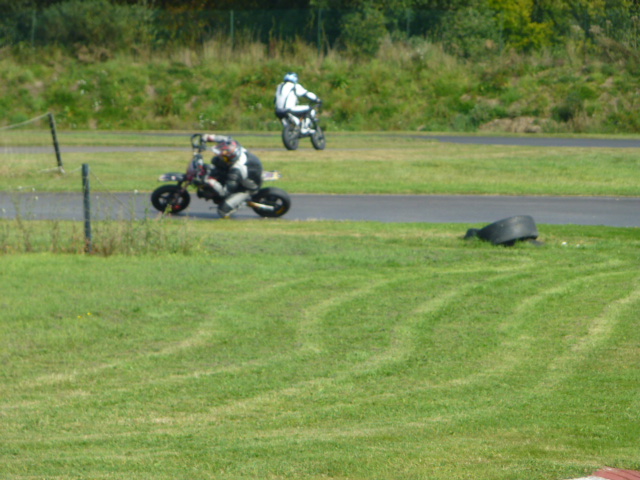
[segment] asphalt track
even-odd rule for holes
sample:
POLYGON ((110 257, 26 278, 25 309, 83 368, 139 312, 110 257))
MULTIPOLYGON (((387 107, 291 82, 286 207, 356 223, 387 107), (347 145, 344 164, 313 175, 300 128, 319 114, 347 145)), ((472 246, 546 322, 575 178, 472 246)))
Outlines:
MULTIPOLYGON (((429 195, 316 195, 294 194, 292 198, 292 208, 283 219, 293 221, 318 220, 350 220, 355 221, 449 223, 476 225, 489 223, 515 215, 531 215, 536 223, 640 227, 640 197, 572 197, 429 195)), ((18 214, 29 219, 66 219, 81 220, 84 216, 83 200, 81 194, 60 193, 52 194, 34 193, 15 195, 0 192, 0 218, 14 218, 18 214)), ((413 137, 446 142, 486 145, 492 144, 565 148, 575 147, 590 148, 640 148, 640 139, 590 139, 543 137, 467 137, 443 135, 408 135, 413 137)), ((111 194, 92 194, 91 203, 92 218, 149 218, 157 215, 150 204, 148 194, 123 193, 111 194)), ((212 204, 193 197, 191 206, 182 216, 194 218, 217 220, 218 216, 212 204)), ((237 219, 259 218, 250 209, 243 209, 233 215, 237 219)), ((136 151, 141 149, 126 147, 95 147, 103 151, 136 151)), ((78 148, 88 150, 89 147, 68 147, 68 151, 74 151, 78 148)), ((161 147, 144 150, 166 150, 161 147)))
MULTIPOLYGON (((624 227, 640 227, 640 198, 606 197, 532 197, 413 195, 307 195, 297 194, 292 196, 292 209, 282 218, 291 221, 318 220, 342 220, 391 222, 458 223, 476 226, 516 215, 531 215, 536 223, 551 224, 600 225, 624 227)), ((35 219, 84 220, 83 195, 70 193, 32 193, 16 195, 0 193, 0 217, 14 218, 19 214, 22 218, 35 219)), ((110 219, 153 218, 159 214, 150 206, 149 194, 120 193, 115 194, 98 193, 91 196, 90 203, 91 219, 110 219)), ((189 209, 179 216, 191 218, 217 220, 218 216, 211 202, 206 202, 193 197, 189 209)), ((253 219, 259 218, 251 209, 242 209, 234 214, 235 219, 253 219)))

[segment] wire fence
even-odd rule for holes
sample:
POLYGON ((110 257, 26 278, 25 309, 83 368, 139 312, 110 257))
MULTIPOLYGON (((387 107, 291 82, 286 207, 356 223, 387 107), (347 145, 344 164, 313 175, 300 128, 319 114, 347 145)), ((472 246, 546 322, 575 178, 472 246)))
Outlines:
POLYGON ((186 218, 169 218, 148 208, 149 196, 107 190, 99 172, 92 171, 86 163, 80 168, 67 172, 77 186, 73 191, 59 192, 46 191, 49 186, 46 178, 30 187, 0 190, 0 254, 47 252, 55 253, 92 254, 106 256, 117 254, 132 255, 161 253, 165 252, 190 254, 204 248, 200 238, 186 218), (100 186, 99 192, 92 190, 94 183, 100 186))
MULTIPOLYGON (((41 126, 43 122, 55 128, 55 122, 50 114, 44 114, 26 121, 0 128, 0 172, 4 175, 0 192, 0 254, 20 252, 95 253, 103 254, 149 252, 156 248, 166 248, 169 236, 163 226, 148 223, 162 217, 158 214, 139 215, 149 202, 148 196, 111 191, 98 172, 92 171, 87 163, 66 172, 58 166, 60 149, 57 143, 57 136, 41 126), (90 189, 92 182, 100 187, 95 192, 90 189)), ((190 245, 183 233, 173 237, 171 248, 183 250, 190 245)))
MULTIPOLYGON (((20 163, 28 159, 33 155, 51 153, 55 156, 56 168, 60 173, 64 173, 63 163, 57 133, 55 118, 52 113, 47 113, 25 121, 10 125, 0 127, 0 151, 3 155, 3 160, 0 164, 0 168, 5 170, 13 164, 20 163)), ((49 165, 45 170, 53 170, 49 165)))
POLYGON ((513 19, 511 14, 483 7, 436 9, 414 8, 410 9, 358 10, 318 8, 230 10, 170 10, 152 9, 138 5, 107 5, 111 11, 104 12, 104 2, 68 2, 44 10, 24 9, 6 13, 0 21, 0 45, 28 44, 33 46, 58 45, 71 47, 79 45, 112 48, 128 48, 132 45, 159 49, 171 45, 195 46, 213 39, 227 39, 232 45, 248 39, 261 42, 267 45, 275 41, 302 41, 316 46, 320 53, 332 48, 378 40, 383 36, 407 39, 421 37, 453 47, 464 40, 489 41, 521 48, 562 44, 572 39, 595 42, 599 35, 638 49, 640 34, 640 4, 596 10, 585 7, 539 11, 513 19))

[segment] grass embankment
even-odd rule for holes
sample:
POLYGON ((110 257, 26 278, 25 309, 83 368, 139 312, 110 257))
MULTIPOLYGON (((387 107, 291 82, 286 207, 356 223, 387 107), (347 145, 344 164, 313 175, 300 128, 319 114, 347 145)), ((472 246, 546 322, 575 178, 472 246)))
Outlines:
POLYGON ((299 71, 302 83, 325 100, 323 118, 328 131, 474 131, 492 125, 502 131, 539 129, 545 132, 640 133, 640 99, 637 94, 638 72, 632 61, 592 58, 570 48, 523 55, 508 52, 478 59, 461 59, 444 53, 441 46, 424 41, 385 42, 375 58, 358 62, 334 50, 319 58, 315 45, 246 43, 231 51, 227 42, 211 42, 196 51, 166 51, 152 56, 115 54, 105 59, 76 58, 53 48, 42 50, 23 49, 17 56, 6 55, 0 61, 0 124, 14 124, 52 110, 61 129, 197 129, 277 131, 281 126, 273 114, 273 94, 285 71, 299 71))
MULTIPOLYGON (((296 152, 285 151, 278 133, 269 134, 239 134, 236 138, 261 158, 267 170, 278 169, 284 176, 277 184, 291 193, 438 194, 537 195, 585 195, 640 196, 640 151, 634 148, 554 148, 451 144, 411 135, 363 133, 329 134, 327 151, 314 151, 307 139, 296 152)), ((156 179, 160 173, 185 170, 191 155, 188 132, 164 135, 113 133, 64 132, 60 134, 62 146, 128 145, 132 147, 158 147, 158 151, 64 152, 63 158, 67 175, 61 176, 55 172, 43 173, 43 169, 55 167, 55 157, 39 153, 4 155, 0 171, 0 190, 34 188, 38 191, 81 191, 80 170, 82 163, 88 163, 96 179, 91 186, 94 191, 150 191, 157 187, 156 179)), ((32 142, 33 136, 18 132, 7 140, 26 143, 32 142)), ((51 142, 46 133, 38 133, 41 143, 51 142)))
POLYGON ((329 222, 186 222, 173 219, 165 224, 168 233, 183 229, 193 243, 184 255, 159 244, 156 253, 102 257, 41 253, 0 255, 2 294, 0 402, 0 471, 3 478, 206 479, 276 478, 281 479, 449 479, 458 478, 551 480, 585 476, 603 465, 639 469, 637 367, 639 362, 640 242, 634 229, 542 226, 543 248, 524 244, 509 249, 461 239, 460 226, 329 222))

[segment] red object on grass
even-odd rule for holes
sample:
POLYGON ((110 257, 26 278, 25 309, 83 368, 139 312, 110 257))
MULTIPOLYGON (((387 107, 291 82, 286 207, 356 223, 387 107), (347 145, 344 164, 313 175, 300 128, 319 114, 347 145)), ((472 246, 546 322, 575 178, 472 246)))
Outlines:
POLYGON ((593 476, 603 478, 609 480, 640 480, 640 471, 627 470, 606 467, 594 473, 593 476))

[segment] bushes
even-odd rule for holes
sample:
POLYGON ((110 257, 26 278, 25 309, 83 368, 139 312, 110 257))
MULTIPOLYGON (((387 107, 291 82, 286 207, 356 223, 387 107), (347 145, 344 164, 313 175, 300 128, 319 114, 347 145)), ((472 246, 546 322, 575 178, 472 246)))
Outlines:
POLYGON ((481 57, 491 53, 502 45, 501 30, 498 19, 492 11, 470 7, 452 12, 444 16, 442 41, 447 51, 464 58, 481 57))
POLYGON ((46 45, 55 44, 67 46, 75 46, 96 49, 123 50, 134 44, 147 40, 150 35, 149 10, 141 6, 122 6, 113 4, 107 0, 68 0, 61 3, 52 5, 43 11, 41 18, 37 24, 34 38, 39 44, 46 45))
POLYGON ((370 7, 365 7, 363 10, 350 13, 345 16, 343 20, 341 38, 348 50, 358 57, 372 57, 377 53, 381 42, 387 33, 385 26, 385 17, 381 11, 370 7))

